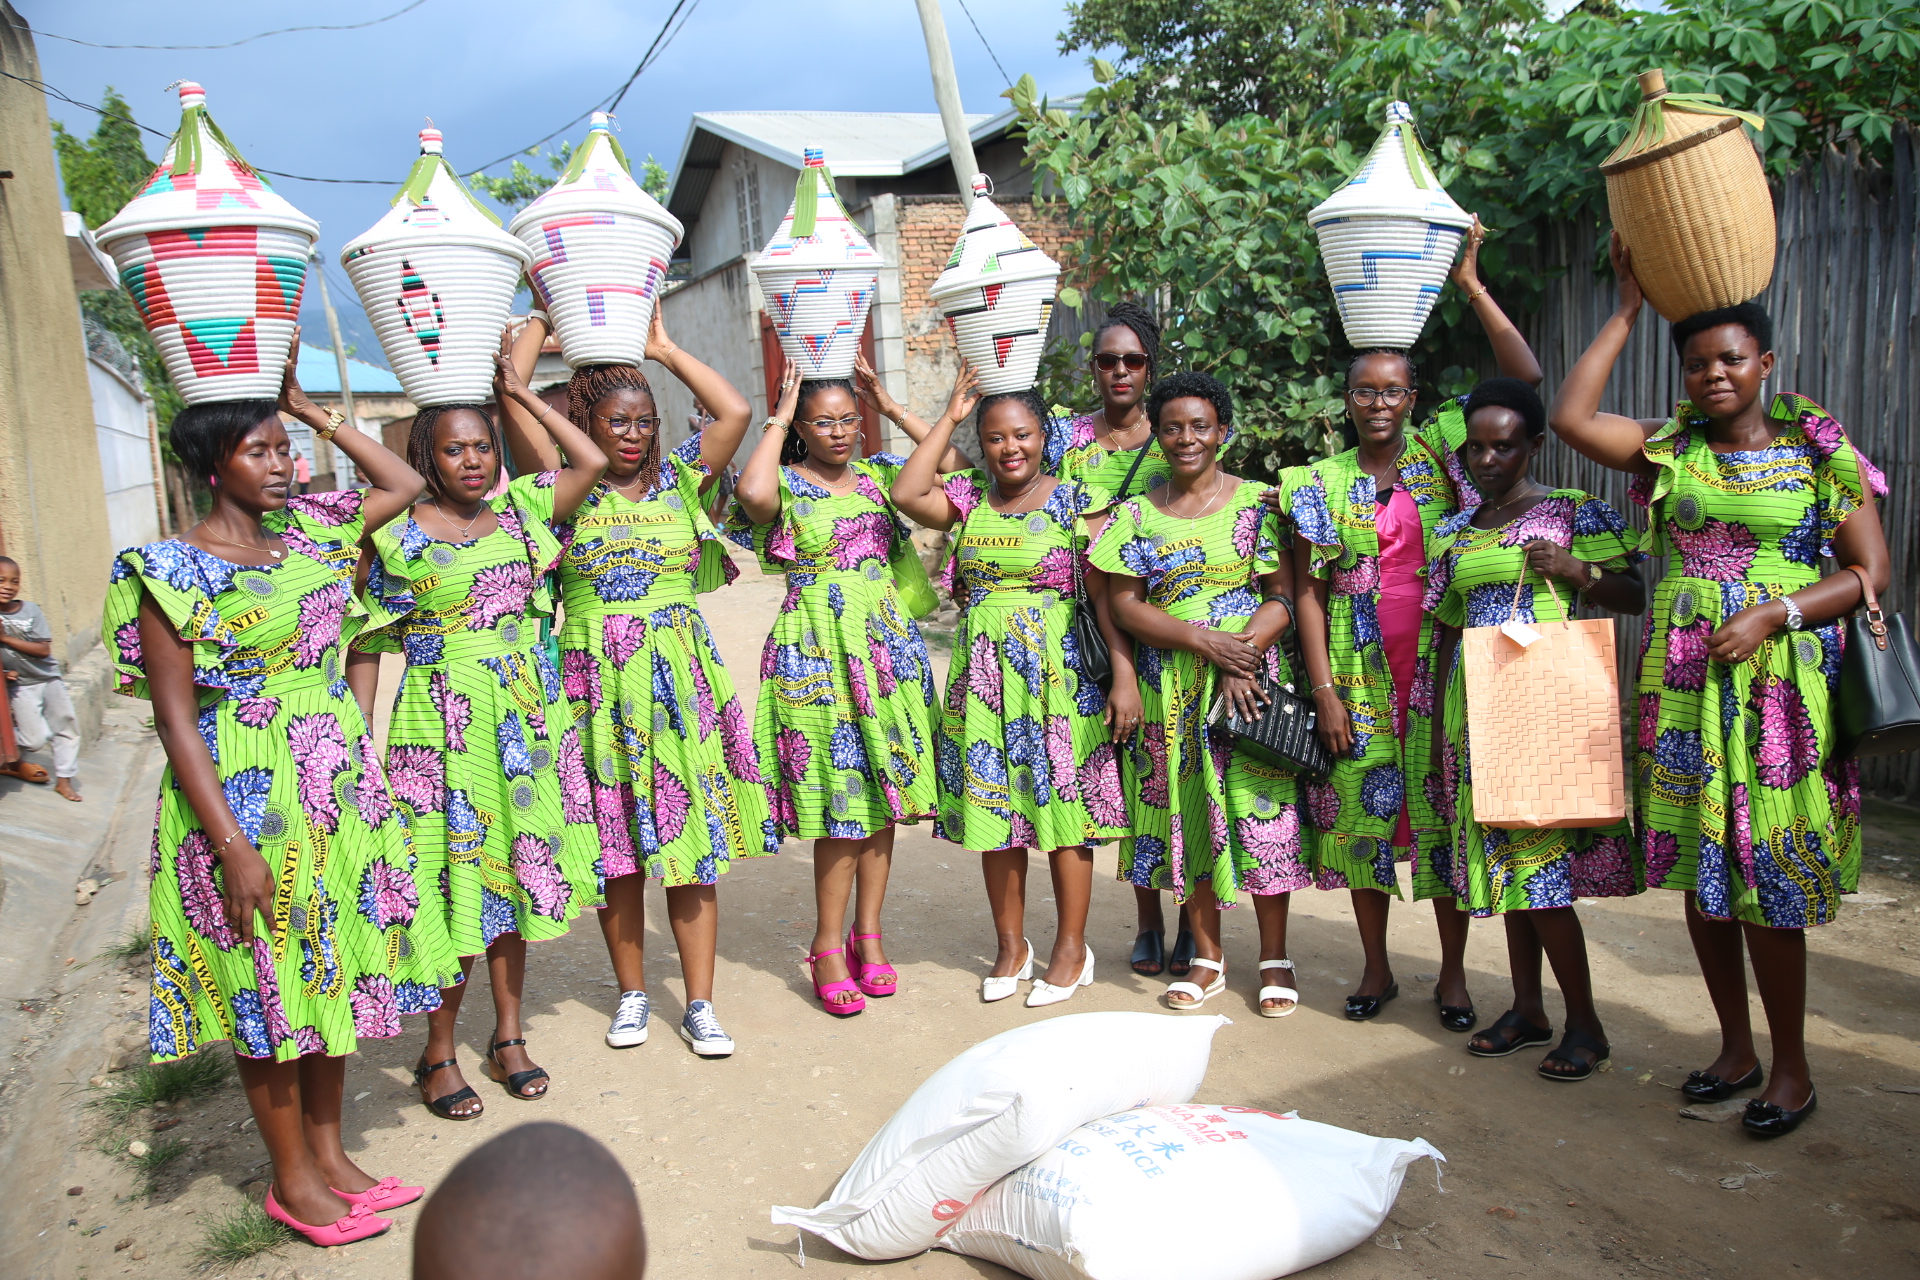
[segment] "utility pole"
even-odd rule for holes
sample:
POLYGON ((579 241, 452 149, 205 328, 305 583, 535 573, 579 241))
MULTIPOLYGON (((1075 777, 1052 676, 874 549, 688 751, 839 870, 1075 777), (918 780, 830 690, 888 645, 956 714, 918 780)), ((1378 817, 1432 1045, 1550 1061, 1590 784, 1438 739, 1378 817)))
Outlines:
MULTIPOLYGON (((320 252, 316 247, 311 256, 313 268, 319 282, 322 303, 336 359, 344 410, 348 424, 358 430, 358 425, 350 383, 347 360, 334 307, 331 300, 320 252)), ((337 461, 330 456, 330 471, 337 477, 337 461)), ((293 354, 297 365, 298 351, 293 354)), ((329 447, 329 456, 334 451, 329 447)))
POLYGON ((971 200, 972 178, 978 170, 962 106, 955 69, 939 0, 916 0, 928 54, 935 95, 949 147, 958 190, 964 203, 971 200))

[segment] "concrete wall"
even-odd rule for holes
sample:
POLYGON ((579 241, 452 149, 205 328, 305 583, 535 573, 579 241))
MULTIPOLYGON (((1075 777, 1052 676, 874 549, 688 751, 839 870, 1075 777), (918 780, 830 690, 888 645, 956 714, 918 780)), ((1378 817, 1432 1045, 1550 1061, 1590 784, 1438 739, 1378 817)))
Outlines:
POLYGON ((146 544, 161 537, 160 516, 157 501, 155 453, 150 431, 148 400, 140 389, 130 384, 118 370, 95 358, 88 365, 96 439, 103 476, 110 542, 116 548, 146 544))
POLYGON ((730 142, 725 147, 699 216, 688 233, 687 252, 695 279, 738 256, 756 256, 773 235, 791 202, 798 171, 730 142), (743 179, 748 203, 747 235, 743 238, 740 217, 743 179))
MULTIPOLYGON (((42 604, 54 633, 54 654, 74 663, 96 643, 112 548, 99 452, 96 445, 86 349, 61 214, 62 201, 42 94, 20 80, 0 76, 0 165, 14 176, 0 180, 0 544, 23 568, 23 596, 42 604)), ((0 67, 10 76, 38 80, 40 71, 25 22, 7 0, 0 0, 0 67)))

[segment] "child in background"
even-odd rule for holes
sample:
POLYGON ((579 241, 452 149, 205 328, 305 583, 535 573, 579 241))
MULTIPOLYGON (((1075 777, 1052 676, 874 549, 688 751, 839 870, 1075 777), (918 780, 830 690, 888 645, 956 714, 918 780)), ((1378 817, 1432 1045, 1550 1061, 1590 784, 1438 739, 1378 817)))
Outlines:
MULTIPOLYGON (((75 788, 80 740, 77 720, 58 660, 52 657, 51 631, 39 606, 19 598, 22 571, 15 560, 0 555, 0 667, 4 667, 19 750, 38 751, 51 745, 54 760, 55 792, 71 802, 83 800, 75 788)), ((45 783, 45 771, 40 766, 19 761, 0 767, 0 773, 27 781, 45 783)))

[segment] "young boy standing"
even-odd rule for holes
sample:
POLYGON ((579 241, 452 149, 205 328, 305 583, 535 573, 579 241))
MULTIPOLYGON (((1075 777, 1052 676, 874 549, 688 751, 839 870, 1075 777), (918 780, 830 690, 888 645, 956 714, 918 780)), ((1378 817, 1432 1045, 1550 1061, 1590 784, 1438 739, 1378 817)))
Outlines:
MULTIPOLYGON (((50 627, 38 605, 19 599, 21 572, 17 561, 0 555, 0 667, 4 669, 19 750, 37 751, 50 745, 54 759, 55 791, 70 802, 83 800, 75 788, 80 740, 77 720, 58 660, 53 658, 50 627)), ((0 773, 35 782, 46 781, 41 767, 20 761, 0 767, 0 773)))

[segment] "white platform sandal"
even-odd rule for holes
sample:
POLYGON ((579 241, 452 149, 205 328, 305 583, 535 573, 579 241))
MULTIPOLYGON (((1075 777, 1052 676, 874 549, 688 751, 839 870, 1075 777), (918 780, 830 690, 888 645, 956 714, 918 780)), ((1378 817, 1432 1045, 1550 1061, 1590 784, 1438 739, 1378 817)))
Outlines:
POLYGON ((1190 966, 1210 968, 1216 972, 1216 978, 1203 989, 1196 983, 1188 981, 1177 981, 1168 985, 1162 995, 1167 1007, 1179 1010, 1199 1009, 1208 999, 1224 990, 1226 983, 1224 975, 1224 960, 1216 961, 1195 956, 1190 966), (1174 1000, 1175 993, 1190 997, 1186 1001, 1174 1000))
POLYGON ((1085 951, 1085 958, 1082 971, 1077 980, 1063 986, 1056 986, 1041 978, 1034 980, 1025 1005, 1030 1008, 1046 1006, 1064 1001, 1072 996, 1079 987, 1091 985, 1094 975, 1095 958, 1089 945, 1085 951))
MULTIPOLYGON (((1277 985, 1263 985, 1260 989, 1258 999, 1258 1011, 1262 1017, 1279 1018, 1289 1016, 1299 1008, 1299 992, 1292 987, 1277 985), (1278 1008, 1268 1007, 1264 1002, 1271 1000, 1284 1000, 1292 1002, 1284 1007, 1278 1008)), ((1262 960, 1258 966, 1262 974, 1271 969, 1295 971, 1295 964, 1290 959, 1262 960)))
POLYGON ((1025 963, 1011 976, 986 976, 981 981, 981 997, 984 1002, 994 1002, 1008 998, 1016 993, 1018 983, 1032 978, 1034 955, 1030 941, 1023 939, 1026 949, 1025 963))

